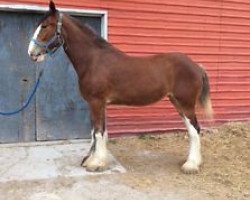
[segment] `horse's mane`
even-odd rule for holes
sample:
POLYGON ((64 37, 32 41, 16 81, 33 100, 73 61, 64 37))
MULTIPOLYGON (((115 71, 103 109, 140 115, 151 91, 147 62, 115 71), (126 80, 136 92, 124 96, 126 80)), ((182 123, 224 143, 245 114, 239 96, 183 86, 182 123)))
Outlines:
POLYGON ((110 48, 111 44, 107 42, 107 41, 97 34, 95 30, 89 25, 85 23, 83 24, 77 19, 73 17, 70 16, 70 18, 79 29, 80 29, 86 34, 92 38, 93 38, 94 41, 96 45, 98 45, 100 47, 105 47, 109 46, 110 48))

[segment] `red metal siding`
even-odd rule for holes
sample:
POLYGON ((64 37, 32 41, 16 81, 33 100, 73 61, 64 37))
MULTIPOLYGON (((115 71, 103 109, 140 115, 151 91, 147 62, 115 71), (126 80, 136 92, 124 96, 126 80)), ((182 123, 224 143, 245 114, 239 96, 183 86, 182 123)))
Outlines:
MULTIPOLYGON (((107 0, 103 1, 99 0, 54 0, 59 6, 96 9, 103 9, 108 10, 109 20, 108 28, 109 41, 117 47, 126 52, 133 55, 149 55, 157 53, 172 51, 178 51, 183 52, 191 56, 195 61, 203 64, 208 72, 210 79, 212 91, 212 98, 215 115, 215 123, 222 123, 227 121, 244 120, 250 120, 250 40, 249 36, 250 30, 250 2, 246 0, 172 0, 165 1, 159 0, 107 0)), ((155 131, 162 130, 178 129, 183 127, 182 121, 166 98, 162 101, 150 106, 137 108, 131 107, 119 107, 113 106, 108 109, 108 119, 109 133, 111 134, 155 131)), ((34 0, 14 0, 18 3, 33 3, 46 5, 48 1, 34 0)))

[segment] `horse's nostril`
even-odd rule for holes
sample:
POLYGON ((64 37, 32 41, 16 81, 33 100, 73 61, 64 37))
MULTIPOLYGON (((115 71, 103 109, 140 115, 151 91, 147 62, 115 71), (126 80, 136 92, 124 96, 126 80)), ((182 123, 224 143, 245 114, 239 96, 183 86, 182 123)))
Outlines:
POLYGON ((30 52, 29 53, 30 57, 34 57, 35 56, 34 53, 30 52))
POLYGON ((30 57, 38 57, 42 54, 40 53, 36 53, 38 54, 30 52, 29 56, 30 54, 30 57))

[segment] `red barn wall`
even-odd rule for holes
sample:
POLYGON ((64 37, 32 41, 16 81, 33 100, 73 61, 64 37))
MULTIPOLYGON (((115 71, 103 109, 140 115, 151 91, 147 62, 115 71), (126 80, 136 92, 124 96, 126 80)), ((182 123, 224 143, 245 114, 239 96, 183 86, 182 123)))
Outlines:
MULTIPOLYGON (((130 54, 140 56, 172 51, 184 52, 190 56, 197 62, 203 64, 208 73, 210 78, 212 94, 212 99, 215 116, 215 124, 231 121, 250 120, 250 4, 250 0, 169 0, 165 1, 159 0, 54 0, 58 6, 64 7, 88 9, 99 9, 108 11, 108 39, 113 45, 130 54)), ((131 107, 109 107, 108 112, 108 125, 110 134, 157 131, 163 131, 183 128, 182 122, 172 106, 166 98, 162 101, 150 106, 137 108, 131 107)), ((15 0, 11 3, 47 5, 48 1, 40 0, 15 0)), ((0 2, 9 3, 9 2, 0 0, 0 2)))

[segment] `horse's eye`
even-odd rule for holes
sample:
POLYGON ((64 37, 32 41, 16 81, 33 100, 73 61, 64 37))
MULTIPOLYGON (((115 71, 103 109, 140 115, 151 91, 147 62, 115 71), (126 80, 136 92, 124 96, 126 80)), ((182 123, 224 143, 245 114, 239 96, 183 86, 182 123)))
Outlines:
POLYGON ((43 29, 47 28, 47 25, 42 25, 41 28, 43 28, 43 29))

